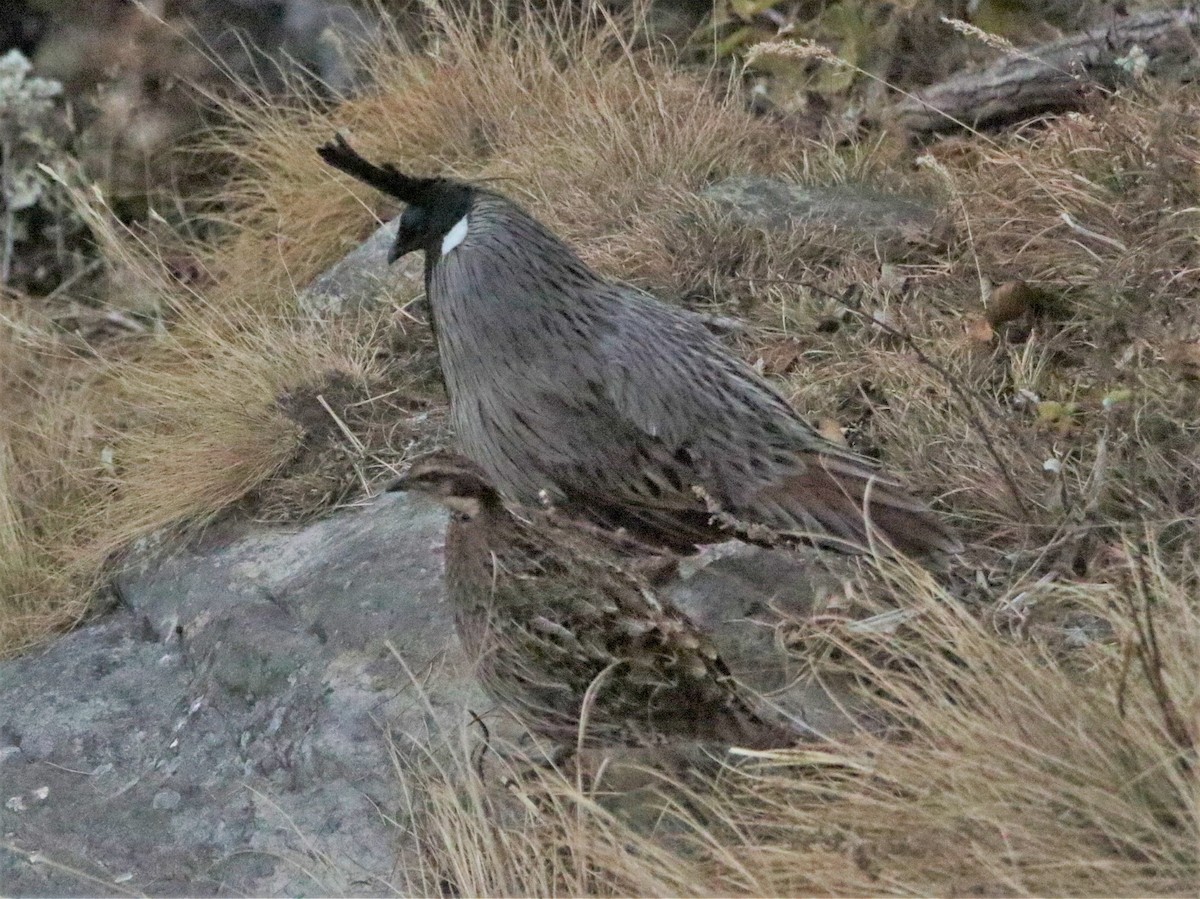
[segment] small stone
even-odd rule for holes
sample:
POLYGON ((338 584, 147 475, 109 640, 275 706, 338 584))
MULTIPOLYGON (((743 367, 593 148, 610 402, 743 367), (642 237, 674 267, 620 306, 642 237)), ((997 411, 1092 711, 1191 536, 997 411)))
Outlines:
POLYGON ((946 244, 949 221, 937 206, 920 198, 896 195, 858 184, 822 185, 800 185, 757 176, 743 175, 728 178, 709 186, 701 195, 741 225, 768 230, 782 230, 799 226, 843 229, 870 241, 886 261, 904 259, 919 247, 937 247, 946 244))
POLYGON ((177 791, 171 790, 161 790, 153 796, 152 804, 155 809, 172 810, 178 807, 181 801, 181 796, 177 791))

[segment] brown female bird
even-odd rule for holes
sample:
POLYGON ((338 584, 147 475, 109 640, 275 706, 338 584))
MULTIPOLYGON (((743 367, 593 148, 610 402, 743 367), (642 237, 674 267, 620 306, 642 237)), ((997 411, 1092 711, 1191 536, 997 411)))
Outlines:
POLYGON ((545 508, 510 512, 478 467, 460 455, 436 453, 419 462, 388 489, 418 491, 442 501, 452 512, 446 535, 445 562, 447 590, 454 606, 458 632, 486 691, 535 733, 561 745, 647 746, 681 742, 709 742, 760 749, 793 745, 806 738, 799 727, 774 719, 736 682, 705 636, 681 610, 657 596, 651 583, 633 568, 630 542, 564 520, 545 508))
POLYGON ((730 519, 790 541, 807 541, 846 551, 861 551, 878 535, 882 544, 915 556, 959 550, 958 542, 938 519, 865 458, 824 440, 771 385, 716 340, 695 315, 595 273, 565 243, 515 203, 494 192, 450 179, 411 177, 367 161, 339 137, 318 150, 325 162, 409 204, 401 217, 391 259, 423 250, 427 293, 459 445, 506 497, 528 507, 546 496, 558 507, 680 552, 745 534, 729 531, 730 519))

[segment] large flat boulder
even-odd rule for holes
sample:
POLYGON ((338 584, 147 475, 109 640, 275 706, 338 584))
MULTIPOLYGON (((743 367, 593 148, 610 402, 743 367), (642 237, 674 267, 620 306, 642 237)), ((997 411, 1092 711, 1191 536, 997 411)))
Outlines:
POLYGON ((399 831, 385 819, 399 813, 399 783, 389 751, 431 744, 440 728, 457 726, 465 709, 485 706, 458 648, 440 582, 443 514, 431 507, 392 495, 293 533, 243 523, 216 528, 186 548, 154 552, 118 580, 125 606, 61 639, 47 650, 0 664, 0 821, 6 851, 0 851, 0 880, 7 894, 295 895, 309 893, 368 895, 389 893, 399 831))

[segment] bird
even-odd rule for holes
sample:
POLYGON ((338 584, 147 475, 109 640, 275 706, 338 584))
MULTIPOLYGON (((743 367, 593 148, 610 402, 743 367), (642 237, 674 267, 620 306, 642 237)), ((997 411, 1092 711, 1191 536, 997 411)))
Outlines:
POLYGON ((592 271, 572 248, 518 204, 493 190, 451 178, 410 176, 366 160, 339 134, 317 150, 327 164, 406 203, 388 261, 423 250, 426 294, 458 444, 507 498, 526 506, 549 500, 559 508, 675 552, 691 553, 704 544, 739 538, 760 543, 808 543, 852 553, 877 549, 920 557, 959 553, 962 547, 946 525, 871 461, 822 437, 771 384, 714 338, 698 315, 592 271))
POLYGON ((645 560, 624 537, 581 525, 544 507, 509 509, 480 467, 459 454, 439 450, 419 460, 387 489, 416 492, 438 500, 451 511, 445 538, 445 579, 458 634, 486 693, 535 734, 561 747, 657 747, 688 743, 733 745, 762 750, 795 746, 813 737, 800 724, 774 715, 736 681, 708 638, 683 611, 661 596, 633 562, 645 560))

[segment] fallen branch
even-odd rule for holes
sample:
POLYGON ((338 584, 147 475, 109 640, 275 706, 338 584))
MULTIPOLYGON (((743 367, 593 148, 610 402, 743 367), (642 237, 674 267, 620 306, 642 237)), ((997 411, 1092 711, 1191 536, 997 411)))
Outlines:
POLYGON ((1199 72, 1197 48, 1200 43, 1200 3, 1181 8, 1160 9, 1113 19, 1110 23, 1030 49, 1008 51, 1002 59, 980 72, 956 75, 894 105, 887 115, 915 134, 930 134, 964 128, 998 127, 1042 114, 1076 109, 1097 92, 1110 91, 1142 75, 1181 79, 1199 72))

